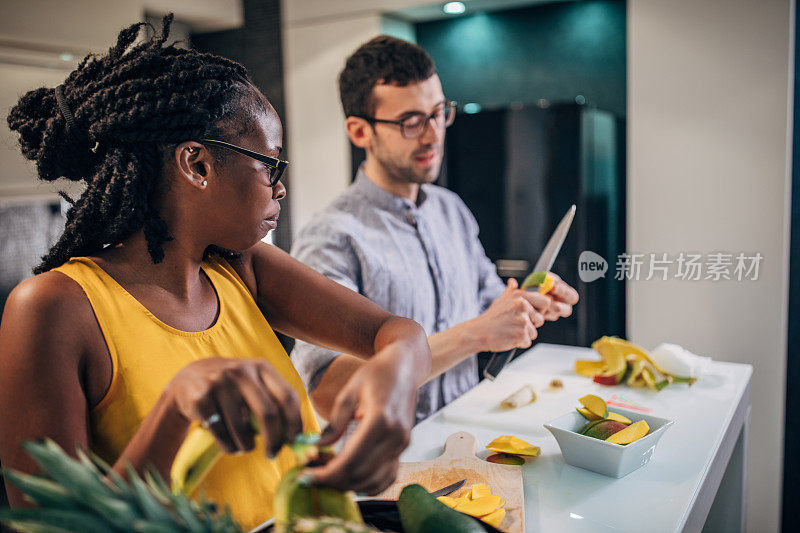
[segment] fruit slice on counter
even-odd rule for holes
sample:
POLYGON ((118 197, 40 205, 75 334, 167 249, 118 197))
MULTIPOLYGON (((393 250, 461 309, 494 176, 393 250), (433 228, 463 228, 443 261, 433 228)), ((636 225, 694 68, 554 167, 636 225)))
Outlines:
POLYGON ((611 420, 620 422, 625 424, 628 425, 632 424, 632 421, 626 417, 620 414, 612 412, 609 412, 607 417, 606 418, 607 420, 611 420))
POLYGON ((539 286, 538 291, 541 294, 546 294, 551 291, 555 283, 555 278, 548 272, 531 272, 524 280, 520 288, 524 290, 534 286, 539 286))
POLYGON ((503 453, 526 456, 539 456, 541 451, 539 447, 530 444, 523 440, 513 436, 506 435, 496 438, 486 446, 487 449, 499 453, 503 453))
POLYGON ((627 370, 628 366, 626 355, 623 350, 608 350, 606 354, 601 354, 606 365, 602 372, 593 376, 593 381, 603 385, 618 385, 623 379, 627 370))
POLYGON ((500 525, 505 517, 506 513, 505 509, 500 508, 485 516, 481 517, 481 520, 490 525, 494 527, 499 529, 500 525))
POLYGON ((601 418, 605 418, 608 413, 606 402, 596 395, 586 395, 579 399, 579 402, 589 411, 593 414, 601 418))
POLYGON ((628 362, 630 369, 628 376, 626 381, 627 385, 636 387, 639 386, 644 385, 642 377, 641 379, 641 374, 645 367, 645 361, 641 359, 636 359, 634 358, 628 362), (638 382, 642 382, 641 384, 638 382))
POLYGON ((605 361, 577 360, 575 363, 575 371, 576 373, 586 377, 593 378, 597 374, 601 373, 605 368, 607 366, 605 361))
POLYGON ((505 453, 496 453, 488 456, 486 460, 491 463, 509 465, 520 466, 525 464, 525 460, 521 456, 505 453))
POLYGON ((613 434, 606 439, 607 442, 624 445, 635 441, 647 435, 649 431, 649 427, 645 420, 640 420, 613 434))
POLYGON ((502 401, 500 406, 506 409, 512 409, 523 406, 536 401, 537 397, 535 392, 532 386, 528 384, 524 386, 502 401))

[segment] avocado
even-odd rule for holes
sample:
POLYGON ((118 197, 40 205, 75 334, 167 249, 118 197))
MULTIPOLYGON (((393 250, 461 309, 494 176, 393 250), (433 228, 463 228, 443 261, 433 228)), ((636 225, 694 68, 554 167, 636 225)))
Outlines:
POLYGON ((401 520, 405 533, 487 533, 485 529, 478 520, 454 510, 440 502, 420 485, 415 484, 404 487, 398 499, 398 506, 401 520))

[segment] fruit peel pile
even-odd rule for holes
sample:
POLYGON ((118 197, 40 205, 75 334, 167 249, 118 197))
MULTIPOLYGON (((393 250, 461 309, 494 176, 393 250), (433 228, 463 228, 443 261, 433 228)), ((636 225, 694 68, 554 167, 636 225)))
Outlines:
POLYGON ((658 392, 672 383, 687 383, 691 385, 696 381, 696 377, 678 376, 666 371, 651 358, 649 353, 641 347, 626 340, 616 337, 604 336, 594 342, 591 347, 601 355, 601 361, 587 360, 576 360, 575 365, 575 372, 586 377, 592 378, 595 383, 612 386, 624 383, 632 387, 640 388, 645 386, 658 392))
POLYGON ((620 445, 627 445, 647 435, 650 429, 646 421, 642 420, 634 422, 622 415, 608 411, 605 401, 594 395, 586 395, 578 400, 584 407, 575 409, 589 421, 577 433, 589 437, 620 445))
POLYGON ((503 507, 505 503, 499 496, 492 494, 488 486, 484 484, 474 484, 471 488, 464 491, 457 497, 443 496, 436 498, 442 503, 455 510, 481 520, 486 523, 498 529, 506 515, 506 511, 503 507))

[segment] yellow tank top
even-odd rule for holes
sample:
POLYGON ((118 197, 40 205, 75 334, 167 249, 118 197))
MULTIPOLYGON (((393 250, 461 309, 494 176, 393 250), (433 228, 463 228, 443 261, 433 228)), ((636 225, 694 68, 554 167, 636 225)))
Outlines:
MULTIPOLYGON (((91 448, 111 464, 118 458, 174 374, 190 362, 209 357, 264 358, 297 392, 301 400, 301 412, 305 431, 318 431, 319 427, 301 379, 243 281, 224 259, 213 256, 203 262, 202 269, 211 281, 219 300, 219 312, 216 322, 205 331, 193 332, 180 331, 160 321, 100 267, 88 258, 78 257, 55 269, 76 281, 84 290, 92 306, 111 355, 113 371, 110 387, 103 399, 90 413, 91 448)), ((258 439, 254 451, 236 456, 226 455, 216 463, 198 490, 219 504, 229 505, 236 520, 247 530, 256 526, 273 515, 274 494, 281 475, 296 464, 293 454, 285 447, 273 461, 266 459, 262 439, 258 439)))

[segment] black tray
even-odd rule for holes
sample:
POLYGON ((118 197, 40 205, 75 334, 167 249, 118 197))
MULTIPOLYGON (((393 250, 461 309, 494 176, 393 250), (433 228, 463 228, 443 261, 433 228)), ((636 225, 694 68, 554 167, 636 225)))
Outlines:
MULTIPOLYGON (((379 530, 390 532, 403 533, 396 501, 384 500, 364 500, 357 502, 363 517, 366 524, 379 530)), ((488 533, 502 533, 501 531, 488 524, 481 522, 481 524, 488 533)), ((264 533, 273 531, 273 525, 271 524, 253 531, 252 533, 264 533)), ((441 533, 447 533, 443 529, 441 533)))

